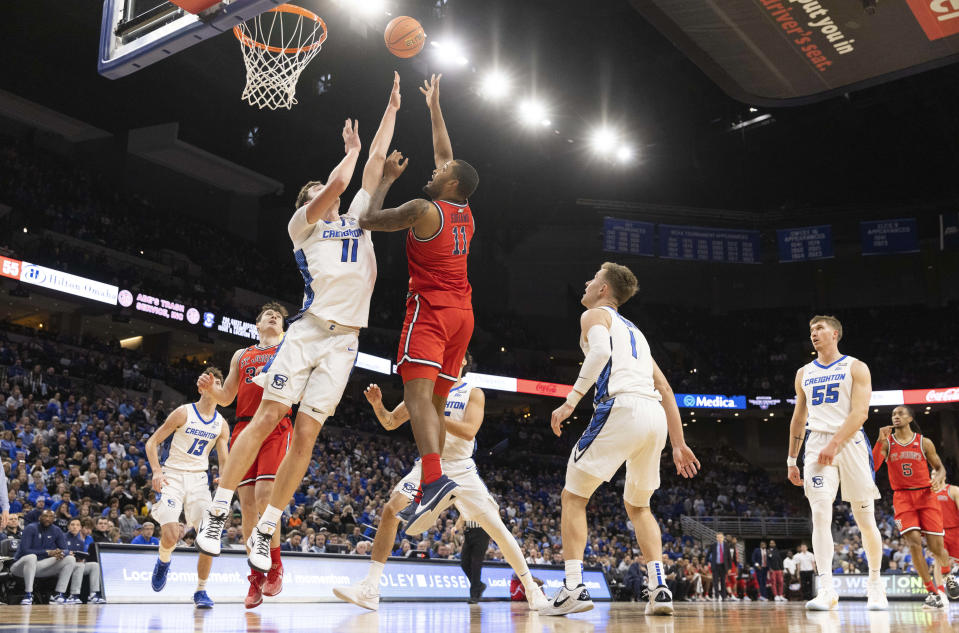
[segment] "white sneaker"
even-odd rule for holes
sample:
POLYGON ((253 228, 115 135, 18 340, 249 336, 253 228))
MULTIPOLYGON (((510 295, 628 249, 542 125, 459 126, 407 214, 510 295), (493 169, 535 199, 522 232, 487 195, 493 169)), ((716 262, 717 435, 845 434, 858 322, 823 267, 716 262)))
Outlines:
POLYGON ((220 555, 221 545, 221 538, 225 522, 227 518, 227 513, 217 514, 213 513, 213 505, 205 513, 197 530, 195 545, 200 552, 209 556, 215 557, 220 555))
MULTIPOLYGON (((806 609, 812 611, 828 611, 834 609, 838 606, 838 596, 834 590, 830 589, 821 589, 817 597, 806 603, 806 609)), ((882 599, 885 599, 884 594, 882 599)))
POLYGON ((923 609, 928 610, 945 610, 946 607, 938 593, 929 593, 923 603, 923 609))
POLYGON ((546 615, 557 616, 583 612, 593 609, 594 605, 584 584, 581 583, 573 589, 566 589, 565 583, 552 599, 547 607, 538 612, 542 615, 546 615))
POLYGON ((379 592, 375 586, 363 580, 354 585, 343 587, 334 587, 333 592, 336 597, 344 601, 350 602, 360 607, 374 611, 378 609, 379 597, 379 592))
POLYGON ((530 610, 538 612, 550 606, 550 602, 540 587, 538 586, 532 591, 527 593, 527 599, 530 610))
POLYGON ((876 611, 884 611, 888 610, 888 601, 881 581, 872 581, 867 584, 867 610, 876 611))
POLYGON ((251 568, 262 573, 268 573, 272 565, 272 560, 270 550, 272 535, 260 531, 257 525, 252 532, 250 537, 246 543, 246 546, 249 550, 248 563, 251 568))
POLYGON ((945 591, 939 591, 938 594, 943 602, 945 606, 949 607, 948 606, 950 602, 948 596, 945 591))
POLYGON ((752 600, 749 596, 745 596, 741 599, 745 602, 752 602, 752 600))
POLYGON ((649 593, 649 601, 645 608, 645 615, 673 615, 673 607, 672 594, 666 585, 659 585, 649 593))

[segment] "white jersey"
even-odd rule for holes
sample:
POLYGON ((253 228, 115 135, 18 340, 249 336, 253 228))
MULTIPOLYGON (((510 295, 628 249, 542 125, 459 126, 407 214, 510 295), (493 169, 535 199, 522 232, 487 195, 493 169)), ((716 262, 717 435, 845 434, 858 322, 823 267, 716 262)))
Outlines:
POLYGON ((806 425, 806 430, 828 433, 836 433, 851 411, 851 392, 853 380, 851 368, 856 359, 850 356, 845 355, 828 365, 821 365, 818 360, 805 365, 802 370, 801 384, 805 395, 808 414, 806 425))
MULTIPOLYGON (((456 422, 462 421, 465 417, 465 413, 473 387, 465 382, 460 385, 451 389, 445 404, 445 417, 456 422)), ((468 441, 447 432, 441 459, 446 460, 472 459, 475 449, 475 441, 468 441)))
MULTIPOLYGON (((305 206, 297 210, 289 222, 288 231, 293 242, 295 259, 305 284, 303 303, 300 314, 309 311, 321 319, 352 327, 367 327, 369 308, 377 271, 376 260, 369 231, 361 229, 355 216, 348 213, 331 222, 321 220, 312 225, 307 222, 305 206)), ((354 202, 369 195, 361 190, 354 202)))
MULTIPOLYGON (((662 396, 655 390, 653 378, 653 361, 648 343, 644 336, 634 324, 610 307, 603 306, 611 315, 610 336, 612 353, 610 359, 597 380, 594 402, 598 403, 603 400, 622 394, 636 395, 660 401, 662 396)), ((589 353, 588 342, 581 340, 581 347, 585 355, 589 353)))
POLYGON ((201 417, 195 403, 186 406, 187 416, 186 422, 176 429, 172 437, 168 454, 163 466, 167 468, 190 472, 205 472, 209 470, 209 456, 224 426, 224 418, 216 411, 211 419, 205 420, 201 417))

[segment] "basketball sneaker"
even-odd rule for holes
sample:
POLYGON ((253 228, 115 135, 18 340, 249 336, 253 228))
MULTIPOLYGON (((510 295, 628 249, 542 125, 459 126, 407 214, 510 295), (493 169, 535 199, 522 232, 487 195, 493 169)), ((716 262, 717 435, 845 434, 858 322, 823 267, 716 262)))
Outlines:
POLYGON ((378 610, 379 596, 378 588, 364 580, 363 580, 354 585, 343 587, 334 587, 333 590, 334 595, 341 600, 349 602, 366 609, 373 611, 378 610))
POLYGON ((571 590, 566 587, 565 583, 550 602, 547 607, 539 611, 540 615, 559 616, 588 611, 593 609, 594 605, 584 584, 580 583, 578 586, 571 590))
POLYGON ((946 594, 950 600, 954 600, 959 599, 959 580, 953 575, 949 573, 944 580, 946 594))
POLYGON ((453 503, 458 485, 444 474, 436 480, 421 487, 421 495, 413 500, 407 507, 396 516, 407 523, 405 529, 407 534, 421 534, 434 525, 439 514, 453 503))
POLYGON ((819 594, 812 600, 806 602, 806 609, 812 611, 828 611, 834 609, 838 606, 838 596, 834 590, 825 588, 820 590, 819 594))
POLYGON ((265 576, 261 573, 254 571, 248 576, 250 585, 244 603, 245 608, 250 609, 257 607, 263 602, 263 593, 262 588, 265 581, 265 576))
POLYGON ((888 601, 881 581, 878 580, 867 583, 867 610, 876 611, 884 611, 888 610, 888 601))
POLYGON ((208 595, 206 591, 201 590, 194 593, 193 598, 196 609, 212 609, 215 603, 208 595))
POLYGON ((283 586, 283 576, 284 572, 282 562, 272 565, 266 577, 266 581, 263 586, 263 595, 271 597, 278 595, 282 590, 283 586))
POLYGON ((153 571, 151 581, 151 586, 155 592, 160 592, 165 586, 167 579, 167 573, 170 567, 171 561, 163 562, 158 558, 153 571))
MULTIPOLYGON (((251 568, 262 573, 266 573, 270 571, 272 566, 272 561, 270 550, 272 534, 268 534, 259 530, 258 526, 254 528, 246 544, 250 552, 248 558, 248 563, 251 568)), ((196 541, 199 543, 199 536, 196 541)))
POLYGON ((527 593, 527 600, 531 611, 541 611, 549 606, 550 602, 543 592, 541 587, 536 586, 534 590, 527 593))
POLYGON ((32 592, 28 592, 24 594, 24 595, 19 605, 33 605, 33 596, 32 592))
MULTIPOLYGON (((221 545, 221 538, 227 515, 225 511, 220 514, 214 513, 212 504, 207 510, 203 518, 197 531, 195 542, 197 549, 204 554, 212 557, 216 557, 220 555, 221 545)), ((268 567, 261 571, 265 572, 268 567)))
POLYGON ((925 599, 923 605, 923 609, 928 610, 945 610, 945 605, 940 596, 936 593, 932 593, 930 592, 925 599))
POLYGON ((645 608, 645 615, 673 615, 673 607, 672 594, 666 585, 660 585, 650 592, 649 600, 645 608))
POLYGON ((50 603, 61 604, 69 604, 67 595, 63 593, 57 593, 50 598, 50 603))
POLYGON ((78 594, 72 594, 67 597, 65 604, 75 605, 82 604, 82 600, 78 594))
POLYGON ((88 604, 106 604, 107 602, 100 592, 97 592, 88 598, 88 604))

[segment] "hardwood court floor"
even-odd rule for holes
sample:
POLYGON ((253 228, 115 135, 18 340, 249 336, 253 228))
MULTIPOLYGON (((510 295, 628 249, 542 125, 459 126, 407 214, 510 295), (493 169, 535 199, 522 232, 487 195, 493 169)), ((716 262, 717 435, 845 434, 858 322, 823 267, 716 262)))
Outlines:
POLYGON ((711 603, 678 603, 675 617, 647 617, 637 603, 598 603, 591 612, 564 617, 548 617, 531 614, 524 604, 493 602, 472 606, 462 603, 384 603, 378 612, 367 612, 348 604, 265 604, 250 612, 238 604, 222 604, 209 611, 197 611, 189 604, 118 604, 98 606, 0 606, 0 632, 51 633, 465 633, 695 633, 953 633, 959 629, 959 604, 953 605, 950 612, 923 612, 920 602, 892 602, 888 612, 867 612, 864 602, 843 602, 835 612, 807 613, 800 603, 778 604, 766 603, 715 605, 711 603))

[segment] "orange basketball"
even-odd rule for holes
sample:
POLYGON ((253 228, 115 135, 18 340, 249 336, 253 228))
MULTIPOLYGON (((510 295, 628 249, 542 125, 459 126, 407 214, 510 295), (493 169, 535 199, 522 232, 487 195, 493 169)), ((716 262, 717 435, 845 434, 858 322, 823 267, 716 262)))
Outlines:
POLYGON ((402 58, 409 58, 418 54, 425 44, 426 34, 419 22, 414 18, 407 16, 399 16, 390 21, 386 28, 384 35, 386 46, 393 55, 402 58))

